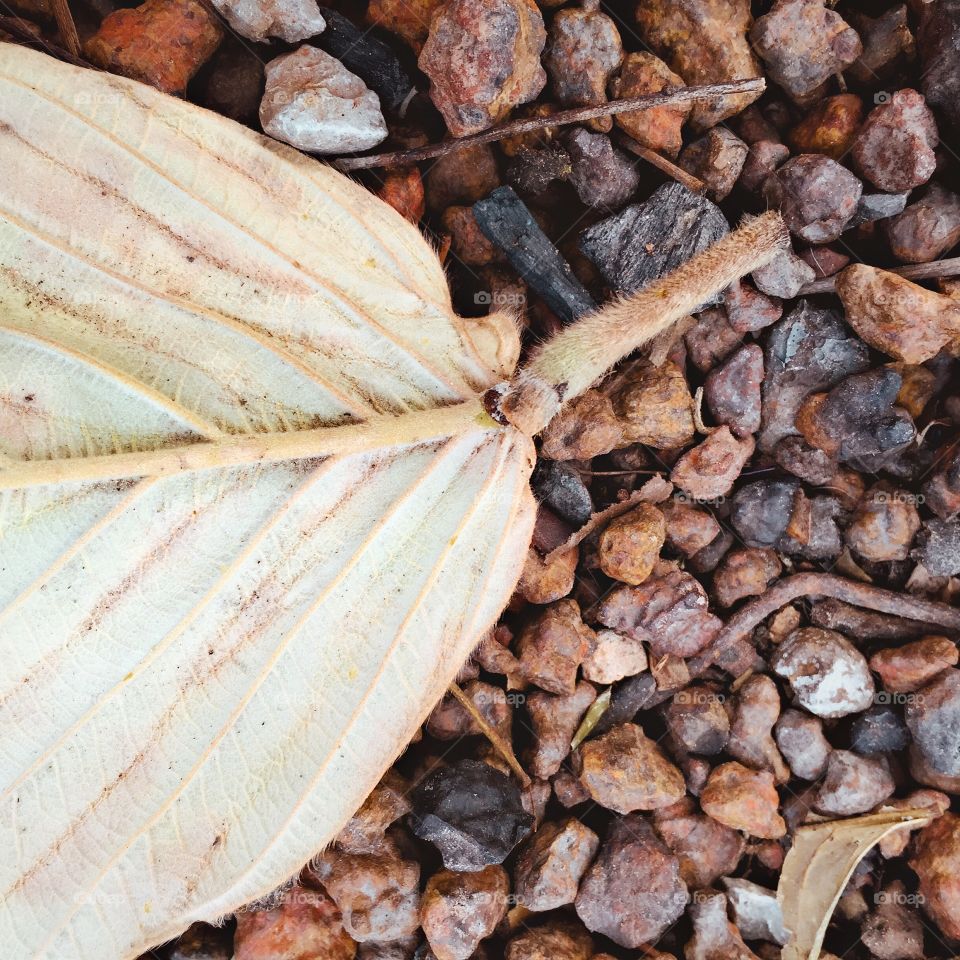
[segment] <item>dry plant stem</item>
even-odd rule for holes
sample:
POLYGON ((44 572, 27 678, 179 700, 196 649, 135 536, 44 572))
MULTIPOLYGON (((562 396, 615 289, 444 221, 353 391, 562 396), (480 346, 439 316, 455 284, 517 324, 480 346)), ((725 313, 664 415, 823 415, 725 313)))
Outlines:
POLYGON ((517 120, 503 124, 477 134, 446 141, 427 147, 366 156, 345 158, 335 161, 335 166, 342 171, 348 171, 378 167, 399 167, 439 157, 468 147, 546 128, 581 122, 603 116, 678 104, 689 103, 728 94, 762 92, 765 88, 765 81, 762 77, 717 84, 687 87, 667 92, 611 101, 597 105, 559 111, 551 116, 517 120))
POLYGON ((346 455, 397 445, 417 443, 452 435, 471 427, 497 429, 496 425, 484 411, 478 399, 464 403, 394 416, 376 417, 361 423, 304 430, 230 436, 211 442, 198 442, 182 446, 96 456, 20 462, 0 466, 0 489, 15 489, 54 484, 152 476, 159 477, 185 472, 294 459, 321 458, 346 455))
POLYGON ((500 755, 504 759, 521 782, 525 788, 530 786, 531 780, 518 761, 511 747, 484 718, 473 703, 456 683, 451 683, 448 689, 451 694, 464 708, 500 755))
POLYGON ((617 138, 620 145, 658 169, 695 193, 702 193, 705 189, 705 184, 700 180, 656 152, 645 147, 632 138, 622 132, 617 138))
POLYGON ((533 351, 526 365, 509 384, 489 392, 489 408, 529 436, 538 434, 561 408, 562 404, 583 393, 620 360, 696 309, 743 276, 770 262, 789 242, 789 234, 779 213, 771 211, 749 222, 667 275, 637 292, 610 303, 565 329, 533 351))
POLYGON ((80 52, 80 42, 76 27, 67 0, 52 0, 53 11, 59 35, 69 53, 76 57, 80 52))
MULTIPOLYGON (((956 257, 928 263, 892 268, 886 271, 911 280, 932 279, 960 275, 960 257, 956 257)), ((835 291, 837 277, 833 276, 809 283, 799 291, 798 296, 822 293, 831 293, 835 291)))
POLYGON ((921 599, 899 592, 887 590, 826 573, 801 573, 779 581, 764 594, 743 607, 729 619, 706 651, 688 662, 691 674, 696 675, 711 666, 732 643, 749 636, 750 632, 767 617, 791 601, 810 596, 830 597, 860 607, 937 626, 954 633, 960 633, 960 610, 943 603, 921 599))
MULTIPOLYGON (((30 29, 30 22, 14 16, 0 16, 0 30, 10 35, 21 45, 38 46, 55 58, 74 65, 95 70, 100 69, 82 58, 40 36, 30 29)), ((1 40, 0 42, 10 42, 1 40)))
MULTIPOLYGON (((629 497, 593 514, 588 521, 563 542, 546 555, 545 562, 550 563, 560 555, 576 546, 617 517, 629 512, 640 502, 661 503, 669 497, 673 490, 673 485, 658 475, 645 483, 640 489, 633 491, 629 497)), ((591 475, 613 475, 638 473, 643 471, 611 471, 604 473, 595 473, 591 475)))

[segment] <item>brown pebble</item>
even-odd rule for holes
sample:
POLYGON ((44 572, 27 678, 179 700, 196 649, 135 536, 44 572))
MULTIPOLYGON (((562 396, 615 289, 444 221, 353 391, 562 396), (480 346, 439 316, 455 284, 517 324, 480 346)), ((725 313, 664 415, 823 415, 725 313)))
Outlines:
POLYGON ((673 449, 688 442, 694 437, 693 402, 685 376, 677 364, 669 360, 657 368, 643 361, 629 370, 626 381, 617 391, 613 398, 614 407, 622 427, 624 444, 641 443, 659 449, 673 449))
POLYGON ((891 251, 898 260, 907 263, 923 263, 936 260, 960 241, 960 196, 934 182, 928 188, 921 199, 905 208, 903 212, 884 221, 884 227, 891 251))
POLYGON ((420 53, 419 67, 431 80, 430 95, 453 136, 464 136, 482 131, 504 119, 513 107, 534 99, 546 84, 546 75, 539 60, 547 38, 542 17, 533 0, 447 0, 431 18, 429 36, 420 53))
POLYGON ((693 935, 684 948, 684 960, 760 960, 744 942, 736 925, 729 921, 727 914, 727 897, 717 890, 705 889, 697 891, 688 912, 693 925, 693 935))
POLYGON ((642 644, 637 640, 607 629, 602 629, 596 632, 594 644, 582 665, 584 679, 603 685, 614 683, 626 677, 635 675, 646 669, 648 660, 642 644))
POLYGON ((790 143, 797 154, 823 154, 838 162, 847 154, 862 123, 864 114, 863 102, 860 97, 848 93, 826 98, 813 109, 790 133, 790 143))
POLYGON ((821 720, 804 711, 789 709, 781 715, 775 726, 775 738, 778 746, 795 776, 806 780, 816 780, 823 774, 832 748, 823 731, 823 724, 821 720))
POLYGON ((721 607, 729 607, 747 596, 758 596, 765 592, 768 584, 780 574, 782 566, 776 551, 766 548, 743 548, 729 551, 722 560, 714 574, 713 585, 713 594, 716 601, 721 607))
MULTIPOLYGON (((760 76, 762 71, 746 37, 752 21, 750 0, 646 0, 636 6, 635 14, 642 40, 690 85, 720 83, 746 77, 760 76)), ((701 132, 738 113, 759 97, 759 92, 715 98, 695 104, 691 114, 691 125, 694 131, 701 132)))
POLYGON ((479 144, 451 152, 433 161, 426 175, 426 200, 431 210, 440 211, 454 205, 470 205, 485 197, 501 183, 494 152, 490 144, 479 144))
POLYGON ((852 11, 849 19, 861 38, 864 53, 849 70, 849 74, 860 83, 871 86, 892 76, 908 61, 914 59, 916 52, 914 38, 909 26, 907 4, 899 4, 874 18, 852 11))
POLYGON ((366 12, 366 21, 372 25, 378 26, 398 36, 413 48, 414 52, 419 53, 428 35, 431 18, 445 0, 370 0, 366 12))
POLYGON ((924 897, 923 908, 946 936, 955 939, 960 938, 960 817, 952 813, 945 813, 919 832, 915 852, 909 864, 919 877, 919 892, 924 897))
MULTIPOLYGON (((743 334, 730 325, 727 313, 723 308, 710 308, 697 314, 697 324, 685 333, 684 337, 689 359, 700 372, 707 372, 731 354, 743 341, 743 334)), ((690 432, 678 445, 689 441, 693 434, 692 415, 690 421, 690 432)))
POLYGON ((642 503, 632 510, 612 520, 603 531, 599 540, 598 553, 600 566, 604 573, 613 579, 633 585, 639 585, 648 577, 657 560, 665 538, 665 521, 662 513, 652 504, 642 503))
POLYGON ((374 789, 360 808, 347 823, 337 836, 335 843, 338 849, 346 853, 375 853, 383 847, 385 834, 389 826, 411 810, 409 795, 410 785, 392 768, 374 789))
POLYGON ((582 770, 581 779, 594 800, 602 806, 623 814, 639 810, 650 810, 669 805, 685 795, 685 786, 682 772, 669 761, 654 741, 648 738, 640 727, 629 722, 612 728, 609 732, 586 742, 581 749, 582 770))
POLYGON ((724 306, 730 326, 739 333, 757 332, 776 322, 782 315, 782 302, 778 299, 762 294, 747 282, 739 281, 729 287, 724 296, 724 306))
POLYGON ((326 960, 353 960, 357 947, 355 942, 343 929, 340 912, 325 892, 294 885, 282 893, 277 905, 271 908, 243 910, 237 914, 237 925, 234 941, 234 960, 274 960, 278 957, 319 958, 326 960))
POLYGON ((798 102, 803 102, 819 92, 819 88, 833 75, 842 71, 860 57, 863 49, 859 37, 840 15, 829 8, 825 0, 776 0, 768 13, 758 19, 750 31, 750 42, 765 63, 769 77, 798 102))
POLYGON ((714 883, 722 876, 732 873, 736 870, 745 849, 745 840, 740 832, 724 825, 704 814, 691 812, 669 817, 660 815, 658 810, 655 822, 655 830, 678 859, 681 878, 691 889, 700 889, 714 883))
POLYGON ((430 877, 423 894, 420 915, 421 925, 431 949, 438 960, 469 960, 481 941, 492 934, 508 908, 507 896, 510 888, 507 872, 499 865, 490 865, 477 872, 462 873, 443 869, 430 877))
MULTIPOLYGON (((600 10, 585 5, 582 9, 568 8, 560 10, 551 21, 544 62, 555 97, 560 104, 570 107, 599 104, 606 101, 606 89, 611 76, 620 66, 623 59, 623 47, 619 32, 613 20, 600 10)), ((607 133, 612 127, 612 117, 604 116, 588 123, 596 130, 607 133)))
POLYGON ((635 948, 655 940, 683 914, 688 900, 687 888, 679 876, 679 861, 656 835, 648 821, 635 814, 615 820, 597 858, 582 881, 575 903, 576 912, 588 929, 606 936, 621 946, 635 948))
POLYGON ((542 435, 541 456, 556 460, 585 460, 608 453, 622 444, 623 430, 615 413, 610 397, 598 390, 588 390, 563 408, 550 422, 542 435))
POLYGON ((148 84, 166 93, 183 97, 188 83, 215 51, 224 37, 219 19, 198 0, 147 0, 136 8, 115 10, 102 21, 98 30, 84 45, 84 56, 99 67, 148 84))
POLYGON ((860 181, 844 167, 828 157, 819 154, 807 153, 791 159, 771 175, 764 186, 764 197, 769 205, 780 209, 786 223, 791 232, 809 243, 827 243, 838 239, 856 212, 862 189, 860 181))
POLYGON ((544 824, 524 846, 518 857, 514 872, 514 894, 517 903, 529 910, 537 912, 555 909, 574 902, 581 880, 599 847, 599 838, 591 829, 573 818, 544 824))
POLYGON ((311 872, 322 884, 341 912, 344 930, 356 941, 387 941, 399 939, 413 934, 419 926, 418 912, 420 904, 419 884, 420 866, 417 862, 379 854, 346 854, 328 850, 312 864, 311 872))
MULTIPOLYGON (((682 128, 691 111, 691 105, 687 103, 639 111, 616 114, 615 123, 644 147, 674 158, 682 146, 682 128)), ((672 71, 662 60, 650 53, 638 52, 626 55, 617 78, 612 81, 611 90, 614 97, 623 99, 657 93, 667 88, 679 88, 685 86, 682 78, 672 71)))
POLYGON ((554 794, 559 802, 564 808, 568 809, 591 800, 589 793, 583 785, 579 777, 570 771, 563 770, 552 777, 551 782, 554 794))
POLYGON ((674 466, 670 476, 671 481, 688 496, 697 501, 704 502, 724 497, 730 493, 736 480, 754 451, 755 444, 752 436, 736 439, 728 426, 724 425, 715 430, 704 440, 681 457, 674 466))
MULTIPOLYGON (((512 707, 502 687, 474 680, 464 686, 463 691, 486 722, 509 742, 511 735, 512 707)), ((439 740, 450 740, 483 733, 474 718, 456 698, 449 694, 433 710, 425 724, 427 732, 439 740)))
POLYGON ((960 655, 954 642, 944 636, 930 635, 897 647, 882 649, 873 654, 869 662, 870 668, 879 675, 884 689, 896 693, 911 693, 923 687, 944 670, 957 665, 960 655))
POLYGON ((770 771, 778 784, 787 782, 790 778, 790 772, 782 757, 772 734, 772 730, 779 717, 781 708, 779 691, 771 678, 763 674, 754 674, 737 691, 734 703, 734 714, 726 749, 727 753, 747 766, 770 771))
POLYGON ((872 562, 883 562, 907 559, 914 537, 920 527, 920 516, 914 503, 915 497, 906 491, 894 489, 885 484, 871 488, 858 506, 853 518, 844 535, 846 544, 861 557, 872 562))
POLYGON ((461 206, 453 206, 444 211, 441 220, 443 228, 452 237, 452 251, 464 263, 470 266, 484 266, 503 260, 503 254, 499 247, 492 243, 481 230, 475 218, 471 207, 461 206))
POLYGON ((718 821, 730 827, 764 839, 778 839, 787 833, 786 823, 777 811, 779 803, 773 776, 769 771, 755 771, 738 762, 731 762, 720 765, 712 771, 700 798, 701 805, 706 813, 718 821))
POLYGON ((918 364, 933 357, 944 347, 955 349, 960 335, 960 304, 950 298, 926 289, 900 276, 862 264, 853 264, 837 276, 836 287, 845 309, 847 321, 861 338, 880 351, 911 364, 918 364))
POLYGON ((861 941, 878 960, 921 960, 925 957, 924 944, 924 924, 901 880, 896 880, 889 883, 880 891, 874 895, 876 906, 864 920, 861 929, 861 941))
POLYGON ((383 184, 376 194, 391 206, 406 219, 417 224, 425 214, 425 198, 423 184, 420 172, 417 167, 409 167, 385 172, 383 184))
POLYGON ((850 257, 846 254, 827 246, 817 246, 808 248, 800 252, 799 257, 814 270, 816 280, 835 275, 850 262, 850 257))
POLYGON ((533 746, 528 765, 531 773, 538 778, 549 778, 558 772, 570 751, 570 743, 584 715, 596 698, 596 689, 589 683, 581 680, 573 693, 566 695, 557 695, 541 692, 530 693, 526 698, 526 707, 530 717, 533 730, 533 746))
POLYGON ((540 613, 522 632, 517 643, 517 653, 523 673, 529 681, 549 692, 557 694, 571 694, 575 691, 577 670, 593 644, 593 631, 582 622, 579 605, 573 599, 561 599, 540 613))
POLYGON ((711 544, 721 532, 720 524, 707 510, 699 509, 677 498, 658 505, 666 521, 666 545, 686 557, 691 557, 711 544))
POLYGON ((671 563, 661 563, 640 587, 624 586, 612 590, 597 607, 596 618, 602 624, 648 644, 654 658, 659 659, 666 655, 685 657, 693 656, 710 643, 720 628, 720 620, 710 613, 706 592, 697 580, 671 563))
POLYGON ((726 128, 718 126, 713 128, 701 137, 687 145, 679 156, 678 165, 706 184, 708 197, 717 202, 722 201, 730 194, 739 177, 748 153, 748 145, 726 128))
POLYGON ((506 948, 505 960, 588 960, 597 960, 593 953, 593 939, 580 925, 562 921, 552 920, 547 925, 525 929, 511 939, 506 948))
POLYGON ((761 140, 751 144, 741 172, 740 183, 745 190, 752 192, 758 192, 771 174, 790 158, 790 151, 788 147, 777 140, 761 140))
POLYGON ((704 384, 704 397, 714 419, 720 424, 728 426, 737 437, 744 438, 759 430, 761 418, 761 385, 764 378, 764 361, 762 348, 757 344, 748 344, 735 353, 720 366, 709 373, 704 384))
POLYGON ((827 761, 826 775, 821 784, 814 800, 814 807, 820 814, 839 817, 865 813, 882 803, 894 793, 895 785, 886 757, 864 757, 847 750, 832 750, 827 761))
POLYGON ((940 141, 934 117, 921 94, 911 89, 902 89, 892 94, 887 101, 877 106, 871 111, 856 138, 852 151, 852 157, 858 170, 880 190, 891 193, 907 191, 926 183, 932 175, 936 166, 935 149, 940 141))
POLYGON ((666 709, 664 716, 668 731, 685 750, 695 754, 713 755, 723 751, 729 737, 730 723, 728 714, 724 707, 724 696, 711 687, 703 684, 692 684, 674 695, 666 709))
POLYGON ((565 597, 573 589, 579 552, 575 547, 552 554, 548 563, 535 548, 530 546, 524 568, 517 586, 517 593, 529 603, 540 604, 547 604, 565 597))

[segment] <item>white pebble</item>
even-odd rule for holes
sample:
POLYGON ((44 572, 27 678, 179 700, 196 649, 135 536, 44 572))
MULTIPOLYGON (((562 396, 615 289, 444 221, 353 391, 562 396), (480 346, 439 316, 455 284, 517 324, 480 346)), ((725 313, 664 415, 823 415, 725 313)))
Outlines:
POLYGON ((341 154, 367 149, 383 141, 388 133, 377 95, 337 60, 319 49, 304 45, 294 52, 274 59, 266 66, 266 87, 260 110, 261 125, 268 135, 306 151, 322 154, 341 154))
POLYGON ((214 6, 237 33, 249 39, 260 42, 266 41, 270 37, 276 37, 291 43, 307 39, 322 32, 326 25, 315 0, 212 0, 214 6))

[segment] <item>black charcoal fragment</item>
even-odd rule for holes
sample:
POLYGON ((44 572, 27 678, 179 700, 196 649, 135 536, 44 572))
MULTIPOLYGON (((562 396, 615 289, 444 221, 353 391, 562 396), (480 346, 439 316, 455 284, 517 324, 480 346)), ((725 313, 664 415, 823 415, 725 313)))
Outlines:
POLYGON ((513 267, 561 320, 568 323, 597 306, 586 289, 576 278, 571 268, 536 222, 527 207, 511 187, 505 186, 496 189, 487 197, 473 205, 474 216, 484 235, 504 252, 513 267))
MULTIPOLYGON (((671 182, 658 188, 647 201, 629 206, 619 213, 598 222, 580 234, 580 247, 583 253, 594 262, 608 286, 618 294, 630 293, 665 275, 707 248, 729 232, 729 224, 720 209, 708 199, 694 193, 679 183, 671 182)), ((722 296, 710 302, 720 302, 722 296)))
POLYGON ((463 759, 447 767, 441 768, 422 782, 413 794, 413 811, 410 816, 412 830, 417 836, 434 844, 439 849, 445 868, 458 871, 478 871, 489 865, 502 863, 518 843, 532 833, 533 817, 524 810, 519 787, 514 781, 488 764, 470 759, 463 759))
POLYGON ((415 86, 409 74, 391 48, 367 28, 361 29, 340 13, 327 7, 320 7, 321 12, 326 22, 326 30, 310 41, 340 61, 349 70, 361 78, 369 88, 378 94, 382 106, 388 111, 395 113, 401 110, 409 101, 415 91, 415 86))

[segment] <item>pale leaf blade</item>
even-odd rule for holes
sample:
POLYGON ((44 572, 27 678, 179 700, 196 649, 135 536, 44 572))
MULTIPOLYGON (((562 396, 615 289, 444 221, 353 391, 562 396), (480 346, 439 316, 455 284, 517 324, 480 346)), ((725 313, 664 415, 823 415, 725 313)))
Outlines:
POLYGON ((223 119, 129 81, 65 66, 24 48, 0 43, 0 142, 7 174, 0 186, 0 657, 0 891, 0 939, 12 958, 131 958, 200 919, 215 919, 284 882, 332 838, 409 739, 511 595, 532 530, 531 441, 485 417, 474 396, 512 368, 517 333, 500 325, 470 325, 453 315, 441 265, 415 229, 348 179, 223 119))

